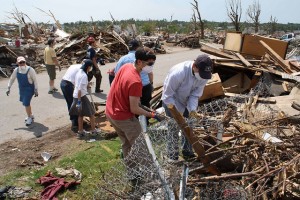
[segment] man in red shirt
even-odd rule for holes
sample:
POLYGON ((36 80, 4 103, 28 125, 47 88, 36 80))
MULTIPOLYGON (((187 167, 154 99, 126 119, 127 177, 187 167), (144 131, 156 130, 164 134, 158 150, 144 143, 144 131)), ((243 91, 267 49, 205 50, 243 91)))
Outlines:
POLYGON ((114 79, 109 93, 107 98, 106 107, 106 116, 108 120, 112 125, 120 138, 122 143, 122 147, 124 158, 128 155, 133 144, 142 131, 140 124, 138 120, 134 115, 143 115, 147 117, 156 117, 154 113, 148 112, 143 109, 139 107, 140 99, 142 95, 142 84, 140 74, 141 70, 147 70, 147 68, 151 66, 156 59, 153 50, 147 47, 138 48, 134 55, 136 59, 134 63, 128 63, 122 66, 114 79))

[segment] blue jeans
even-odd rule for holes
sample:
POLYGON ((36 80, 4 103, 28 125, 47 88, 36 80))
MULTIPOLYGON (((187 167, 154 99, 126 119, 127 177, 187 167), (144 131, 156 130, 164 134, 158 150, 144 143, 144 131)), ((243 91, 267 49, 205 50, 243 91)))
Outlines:
MULTIPOLYGON (((73 100, 73 96, 74 86, 71 82, 64 80, 62 80, 60 84, 61 89, 65 99, 67 103, 68 111, 70 110, 73 100)), ((78 126, 78 116, 76 115, 70 115, 70 120, 72 121, 72 125, 74 126, 78 126)))
MULTIPOLYGON (((179 134, 179 128, 177 124, 176 125, 172 122, 169 122, 168 127, 169 132, 167 138, 168 139, 167 144, 167 151, 168 157, 173 160, 178 160, 179 156, 179 137, 178 132, 179 134)), ((181 135, 182 151, 183 156, 189 156, 194 154, 193 151, 192 146, 188 141, 184 134, 182 133, 181 135)), ((172 115, 169 110, 167 106, 163 102, 162 104, 165 110, 167 116, 172 117, 172 115)), ((189 115, 189 113, 187 109, 184 110, 183 116, 187 118, 189 115)))

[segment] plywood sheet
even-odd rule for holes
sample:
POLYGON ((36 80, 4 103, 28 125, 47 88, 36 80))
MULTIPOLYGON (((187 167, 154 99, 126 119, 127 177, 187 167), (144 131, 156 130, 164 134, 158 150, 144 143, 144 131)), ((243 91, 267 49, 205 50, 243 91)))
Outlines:
POLYGON ((242 46, 241 53, 246 54, 253 55, 259 57, 263 56, 266 52, 265 48, 262 45, 259 41, 260 40, 264 41, 267 45, 271 47, 282 59, 285 59, 286 54, 287 50, 288 44, 287 42, 276 39, 264 37, 256 35, 244 35, 243 43, 242 46))
POLYGON ((233 51, 240 52, 242 44, 243 38, 241 33, 226 33, 226 37, 224 45, 224 49, 227 50, 233 51))

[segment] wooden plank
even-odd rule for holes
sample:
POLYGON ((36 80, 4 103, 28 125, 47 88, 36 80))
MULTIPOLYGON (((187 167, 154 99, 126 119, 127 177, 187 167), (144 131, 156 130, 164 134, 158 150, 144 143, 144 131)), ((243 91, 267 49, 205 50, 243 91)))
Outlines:
POLYGON ((239 53, 235 53, 235 54, 242 62, 245 66, 249 67, 253 67, 253 65, 247 60, 239 53))
POLYGON ((228 92, 236 93, 240 94, 240 93, 244 92, 250 88, 250 86, 251 80, 246 76, 244 76, 244 73, 238 73, 224 82, 222 84, 224 88, 225 91, 228 92))
MULTIPOLYGON (((274 104, 276 103, 276 99, 267 98, 259 97, 258 96, 257 102, 261 103, 265 103, 274 104)), ((241 95, 239 94, 226 92, 225 95, 225 96, 230 97, 241 97, 241 95)), ((247 97, 245 96, 245 98, 249 98, 247 97)))
POLYGON ((260 42, 264 47, 269 55, 270 55, 272 59, 276 61, 284 71, 290 74, 294 72, 290 69, 290 65, 289 67, 280 56, 268 45, 263 41, 261 39, 260 42))
POLYGON ((211 174, 219 175, 221 174, 219 170, 218 170, 216 166, 210 164, 211 160, 209 157, 210 156, 205 156, 205 150, 201 143, 199 141, 198 137, 193 133, 193 129, 188 125, 183 117, 178 111, 175 106, 170 104, 169 106, 168 104, 168 109, 169 109, 173 117, 183 132, 197 154, 198 161, 199 159, 211 174))
POLYGON ((214 74, 213 74, 211 79, 209 80, 204 88, 203 93, 199 100, 201 101, 204 100, 209 99, 215 97, 222 96, 224 95, 224 91, 223 89, 221 80, 218 74, 216 73, 214 74))
POLYGON ((201 46, 200 50, 207 53, 220 57, 225 58, 237 59, 237 57, 233 55, 228 54, 216 48, 214 48, 204 44, 201 44, 201 46))

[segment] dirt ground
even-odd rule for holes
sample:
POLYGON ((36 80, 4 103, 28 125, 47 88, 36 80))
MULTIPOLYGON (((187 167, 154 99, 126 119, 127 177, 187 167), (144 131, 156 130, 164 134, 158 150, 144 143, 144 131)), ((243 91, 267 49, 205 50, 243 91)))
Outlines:
MULTIPOLYGON (((0 156, 1 160, 0 165, 0 176, 3 176, 8 173, 14 170, 23 168, 34 169, 44 166, 45 162, 41 156, 41 152, 46 152, 51 154, 51 159, 58 159, 71 153, 74 152, 74 149, 78 150, 82 144, 86 142, 89 138, 84 138, 83 140, 79 140, 76 136, 76 134, 71 130, 71 126, 69 125, 48 133, 42 137, 30 139, 31 140, 14 140, 1 144, 0 151, 0 156)), ((109 139, 117 136, 114 130, 106 120, 105 116, 102 112, 100 115, 96 117, 96 122, 98 127, 106 133, 102 137, 100 136, 94 139, 109 139)), ((88 123, 86 123, 84 127, 88 128, 88 123)))

